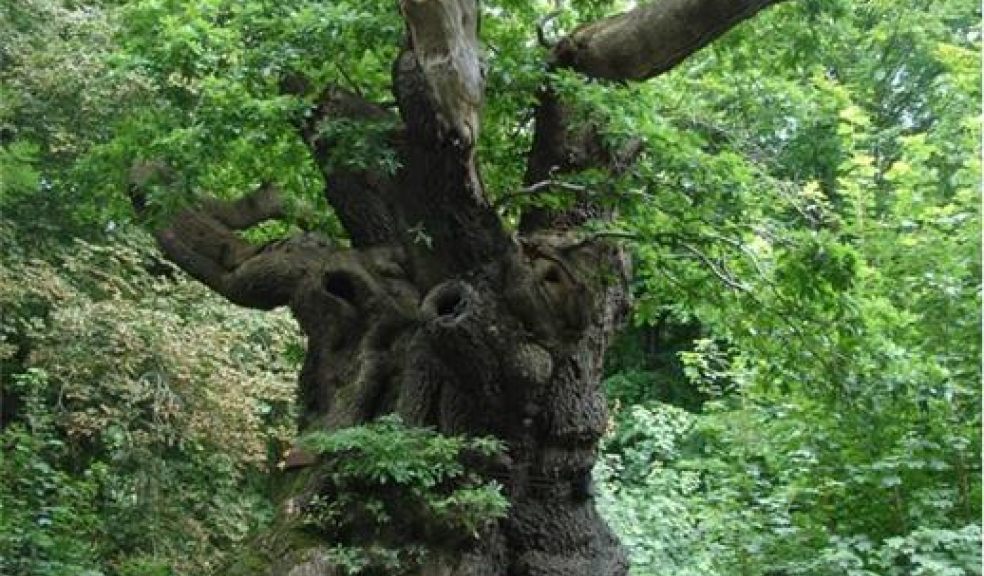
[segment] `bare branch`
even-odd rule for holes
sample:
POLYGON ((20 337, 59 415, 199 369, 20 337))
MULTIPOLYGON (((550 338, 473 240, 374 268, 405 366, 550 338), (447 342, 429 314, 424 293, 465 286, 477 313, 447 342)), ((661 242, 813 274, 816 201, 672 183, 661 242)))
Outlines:
POLYGON ((738 280, 725 268, 714 263, 708 256, 698 249, 690 244, 681 242, 681 246, 697 258, 701 262, 720 280, 730 289, 743 292, 750 292, 750 288, 738 280))
POLYGON ((549 192, 551 188, 556 188, 570 192, 582 193, 588 191, 587 187, 572 183, 548 179, 535 183, 516 191, 505 194, 496 200, 494 207, 500 209, 509 204, 514 200, 521 197, 535 196, 544 192, 549 192))
POLYGON ((764 8, 782 0, 663 0, 643 5, 624 13, 582 26, 558 43, 553 52, 554 66, 575 70, 593 78, 613 80, 646 80, 667 71, 739 23, 751 17, 764 8))
POLYGON ((563 246, 561 249, 562 252, 569 252, 578 250, 599 240, 609 239, 633 241, 637 242, 648 239, 638 234, 628 232, 609 230, 611 231, 599 231, 591 233, 575 243, 563 246))
POLYGON ((203 204, 203 209, 211 216, 232 230, 243 230, 267 220, 284 218, 285 214, 283 201, 279 189, 272 185, 265 184, 252 193, 238 200, 229 202, 212 199, 206 200, 203 204))

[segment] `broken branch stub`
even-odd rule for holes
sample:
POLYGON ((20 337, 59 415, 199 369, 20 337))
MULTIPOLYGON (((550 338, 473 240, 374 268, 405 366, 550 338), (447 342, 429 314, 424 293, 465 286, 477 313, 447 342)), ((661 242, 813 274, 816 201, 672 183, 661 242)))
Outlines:
POLYGON ((479 52, 478 26, 479 8, 476 0, 401 0, 400 7, 410 33, 413 52, 426 82, 428 95, 437 117, 439 127, 447 140, 456 140, 461 147, 470 149, 478 139, 480 112, 484 88, 484 81, 479 52))

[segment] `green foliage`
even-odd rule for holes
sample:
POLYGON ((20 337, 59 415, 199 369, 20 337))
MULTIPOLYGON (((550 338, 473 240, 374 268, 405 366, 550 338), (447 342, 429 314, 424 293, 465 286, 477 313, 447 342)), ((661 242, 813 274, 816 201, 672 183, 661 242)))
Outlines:
POLYGON ((54 415, 45 407, 45 397, 51 390, 46 372, 39 369, 31 369, 11 379, 8 394, 16 394, 21 400, 26 417, 23 421, 9 423, 0 436, 4 446, 3 464, 0 468, 0 547, 0 573, 30 576, 62 574, 102 575, 99 562, 100 544, 106 538, 96 503, 101 481, 107 472, 104 465, 93 465, 80 474, 52 466, 65 457, 68 447, 56 428, 54 415))
POLYGON ((5 314, 0 329, 5 425, 0 435, 4 463, 0 502, 3 510, 0 540, 0 572, 15 575, 99 574, 141 576, 203 573, 222 561, 222 551, 269 518, 272 512, 264 493, 264 477, 293 433, 293 395, 295 363, 285 359, 284 350, 296 345, 288 318, 233 310, 156 259, 146 236, 120 231, 116 245, 94 245, 83 241, 46 253, 18 244, 18 236, 5 225, 0 228, 10 258, 0 273, 0 304, 5 314))
POLYGON ((395 415, 368 424, 330 432, 315 432, 304 437, 300 445, 322 456, 324 462, 319 469, 324 481, 318 493, 303 499, 302 516, 304 524, 341 544, 332 549, 331 558, 350 574, 360 574, 375 570, 388 574, 409 573, 435 553, 454 549, 478 538, 483 530, 505 516, 509 504, 498 483, 484 479, 473 470, 478 463, 503 451, 502 443, 492 438, 471 438, 443 436, 430 429, 405 427, 395 415), (407 534, 416 535, 408 541, 407 534))
POLYGON ((634 573, 643 576, 662 574, 689 576, 713 574, 716 566, 715 554, 721 547, 708 540, 707 530, 702 524, 693 503, 699 500, 702 487, 700 473, 671 465, 680 459, 686 448, 682 441, 694 424, 695 417, 684 410, 663 404, 635 405, 617 415, 618 426, 602 447, 603 453, 595 469, 595 479, 601 488, 598 497, 598 506, 630 552, 634 573))
POLYGON ((806 575, 865 574, 980 574, 980 528, 974 515, 959 510, 973 503, 961 500, 955 485, 972 480, 968 475, 946 482, 954 471, 938 459, 938 446, 928 453, 909 449, 903 475, 895 477, 892 465, 844 463, 845 455, 832 452, 854 440, 849 433, 833 439, 833 430, 816 430, 816 414, 803 414, 796 405, 719 409, 697 416, 664 404, 633 407, 619 416, 616 431, 605 443, 604 455, 595 472, 600 485, 599 505, 632 553, 634 574, 766 574, 775 572, 806 575))
MULTIPOLYGON (((142 78, 152 99, 135 107, 132 113, 117 117, 114 137, 95 148, 79 166, 95 177, 103 175, 101 184, 117 189, 121 180, 120 167, 128 166, 136 157, 152 157, 170 163, 183 178, 177 189, 155 191, 148 199, 152 211, 168 213, 203 193, 232 198, 262 182, 272 182, 285 191, 303 225, 339 235, 339 226, 334 220, 312 221, 313 213, 329 212, 322 197, 323 182, 294 127, 317 94, 283 94, 280 80, 294 76, 305 79, 315 88, 331 82, 374 98, 383 97, 402 27, 398 13, 389 6, 360 0, 327 3, 296 0, 271 5, 221 0, 198 3, 176 3, 147 0, 126 3, 119 11, 119 47, 110 60, 114 72, 142 78)), ((397 162, 378 137, 389 127, 336 121, 320 127, 343 142, 329 162, 330 167, 374 165, 392 173, 397 162)))
POLYGON ((32 193, 39 187, 40 175, 33 166, 38 163, 39 150, 37 146, 26 141, 16 141, 0 149, 0 173, 4 174, 0 184, 0 197, 7 198, 15 197, 32 193))
POLYGON ((389 149, 386 143, 386 136, 396 128, 391 121, 358 121, 342 118, 326 119, 319 127, 321 134, 336 144, 329 153, 328 162, 333 169, 368 170, 381 174, 394 175, 399 167, 399 162, 394 151, 389 149))
MULTIPOLYGON (((108 173, 88 171, 79 163, 97 145, 110 140, 118 116, 147 101, 146 83, 141 77, 114 69, 109 63, 117 47, 114 39, 118 24, 114 10, 100 2, 62 2, 58 0, 27 0, 0 3, 0 56, 5 64, 0 69, 0 166, 4 181, 0 209, 4 217, 20 222, 23 227, 43 238, 81 236, 93 238, 109 220, 125 219, 130 213, 126 197, 119 194, 120 182, 107 179, 108 173), (11 160, 22 162, 28 156, 38 185, 25 186, 24 173, 10 166, 11 160), (46 214, 42 222, 36 222, 38 214, 46 214)), ((114 167, 113 174, 120 175, 120 167, 114 167)))
POLYGON ((600 468, 604 509, 631 548, 636 574, 945 574, 980 574, 981 418, 979 10, 968 2, 953 1, 934 4, 818 2, 778 7, 733 32, 661 80, 631 90, 584 83, 567 89, 595 119, 599 107, 616 143, 635 134, 647 139, 643 160, 611 189, 623 217, 620 228, 643 239, 636 248, 639 338, 662 327, 667 317, 701 325, 687 347, 663 341, 657 349, 679 351, 680 366, 619 353, 606 383, 619 413, 600 468), (690 380, 691 395, 667 392, 681 374, 690 380), (688 407, 693 414, 680 419, 659 399, 688 407))
MULTIPOLYGON (((813 0, 770 8, 653 82, 622 87, 558 72, 550 80, 574 106, 577 123, 599 127, 614 150, 639 137, 642 154, 618 180, 594 170, 565 176, 619 209, 618 231, 635 236, 637 325, 615 351, 606 383, 615 417, 599 466, 600 505, 629 548, 637 575, 825 575, 980 574, 981 455, 980 14, 976 3, 813 0)), ((389 99, 389 69, 404 30, 393 4, 368 1, 20 1, 0 3, 0 235, 4 264, 0 271, 0 357, 5 405, 0 474, 0 572, 40 576, 71 574, 144 576, 208 573, 246 532, 270 518, 264 475, 291 435, 293 373, 302 350, 289 319, 230 310, 155 257, 147 239, 128 230, 131 213, 123 188, 125 170, 137 158, 165 159, 183 176, 173 187, 151 191, 150 210, 160 216, 206 194, 232 198, 266 180, 284 188, 303 227, 343 234, 334 218, 306 216, 325 211, 321 178, 293 128, 316 94, 283 95, 278 83, 289 74, 346 87, 380 103, 389 99)), ((309 440, 330 466, 333 491, 317 495, 306 511, 310 530, 340 533, 357 525, 383 541, 410 522, 423 539, 378 547, 341 538, 329 554, 349 571, 400 570, 423 561, 424 540, 453 544, 506 512, 497 488, 468 472, 460 454, 495 450, 481 441, 445 438, 385 421, 309 440)), ((482 3, 488 91, 479 148, 484 182, 510 222, 525 203, 562 207, 573 199, 561 190, 519 196, 537 88, 546 80, 545 50, 532 44, 537 23, 556 3, 502 0, 482 3)), ((398 168, 381 137, 390 125, 335 121, 318 127, 340 142, 329 167, 398 168)), ((546 26, 553 38, 629 3, 575 0, 546 26)), ((250 238, 267 242, 291 230, 271 225, 250 238)), ((431 238, 410 223, 421 246, 431 238)))

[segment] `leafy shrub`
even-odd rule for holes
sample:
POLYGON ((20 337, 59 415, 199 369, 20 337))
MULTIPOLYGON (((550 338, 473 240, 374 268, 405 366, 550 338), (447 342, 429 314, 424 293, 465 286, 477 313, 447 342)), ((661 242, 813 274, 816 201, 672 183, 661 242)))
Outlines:
POLYGON ((701 486, 699 473, 673 465, 681 458, 685 439, 696 417, 670 405, 651 403, 645 406, 636 405, 616 415, 617 425, 603 443, 601 456, 594 472, 596 482, 599 487, 598 506, 629 551, 634 575, 642 576, 669 575, 695 576, 713 573, 713 548, 706 545, 698 511, 692 504, 701 486))
POLYGON ((6 225, 0 228, 14 257, 0 270, 0 304, 5 314, 0 329, 6 421, 0 437, 4 457, 2 497, 4 530, 0 542, 3 573, 41 575, 72 574, 95 570, 105 574, 200 574, 221 563, 223 550, 272 516, 264 477, 294 433, 293 406, 298 341, 293 323, 285 314, 261 314, 233 308, 156 259, 146 236, 120 231, 114 244, 97 245, 77 240, 68 248, 24 246, 6 225))
POLYGON ((0 434, 0 442, 3 447, 3 464, 0 471, 0 573, 27 576, 44 576, 61 574, 100 575, 100 544, 105 534, 97 503, 100 485, 106 473, 105 466, 95 464, 80 474, 57 468, 57 463, 66 457, 67 447, 55 427, 54 416, 44 403, 50 385, 47 375, 37 368, 13 377, 9 385, 21 399, 23 410, 27 417, 21 421, 9 423, 0 434))
POLYGON ((408 573, 421 565, 434 550, 450 551, 478 540, 483 530, 505 516, 509 504, 496 481, 485 480, 475 471, 482 461, 499 453, 504 448, 499 441, 489 438, 447 437, 429 429, 405 427, 396 416, 388 416, 371 423, 330 433, 318 432, 307 435, 301 445, 322 457, 324 463, 318 467, 319 489, 313 494, 300 496, 304 524, 340 544, 332 550, 332 561, 354 575, 377 569, 388 575, 408 573), (415 539, 407 541, 406 534, 415 534, 415 539))

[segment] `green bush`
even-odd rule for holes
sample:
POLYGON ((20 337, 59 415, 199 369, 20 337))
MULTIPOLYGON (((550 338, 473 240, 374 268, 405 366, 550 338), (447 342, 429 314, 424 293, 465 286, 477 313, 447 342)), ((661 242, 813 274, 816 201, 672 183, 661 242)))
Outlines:
POLYGON ((3 453, 0 530, 0 573, 15 575, 72 575, 88 572, 110 575, 202 574, 219 565, 226 550, 273 516, 266 477, 295 433, 293 419, 297 339, 292 320, 282 314, 259 314, 232 308, 157 260, 145 235, 121 231, 113 244, 97 245, 77 240, 69 247, 21 245, 16 232, 4 224, 0 229, 11 258, 0 271, 0 307, 4 309, 0 344, 6 421, 0 435, 3 453))
POLYGON ((483 530, 505 516, 509 504, 497 482, 482 478, 475 469, 503 450, 502 443, 493 439, 443 436, 430 429, 406 427, 396 416, 387 416, 372 423, 328 433, 313 433, 303 438, 301 445, 322 457, 323 462, 318 468, 319 488, 315 493, 301 496, 303 524, 339 545, 332 549, 333 561, 352 574, 372 573, 399 574, 410 573, 435 553, 449 552, 478 541, 483 530), (406 534, 413 534, 414 538, 407 541, 406 534))
POLYGON ((106 467, 97 463, 87 467, 81 473, 58 468, 58 463, 64 461, 69 449, 54 424, 54 415, 45 402, 50 390, 50 383, 46 374, 41 369, 32 369, 11 379, 10 392, 19 396, 25 419, 8 424, 0 433, 0 444, 3 448, 3 458, 0 472, 0 574, 35 576, 102 575, 100 560, 106 527, 99 513, 100 486, 107 472, 106 467))

